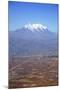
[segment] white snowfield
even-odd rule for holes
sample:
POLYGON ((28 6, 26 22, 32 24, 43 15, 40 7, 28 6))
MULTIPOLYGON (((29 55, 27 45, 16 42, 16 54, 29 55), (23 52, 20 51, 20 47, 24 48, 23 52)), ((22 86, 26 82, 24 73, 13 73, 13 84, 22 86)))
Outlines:
POLYGON ((42 31, 49 29, 46 27, 48 26, 44 26, 41 24, 27 24, 23 26, 25 27, 23 28, 27 28, 29 30, 34 31, 32 32, 37 31, 43 30, 42 31))

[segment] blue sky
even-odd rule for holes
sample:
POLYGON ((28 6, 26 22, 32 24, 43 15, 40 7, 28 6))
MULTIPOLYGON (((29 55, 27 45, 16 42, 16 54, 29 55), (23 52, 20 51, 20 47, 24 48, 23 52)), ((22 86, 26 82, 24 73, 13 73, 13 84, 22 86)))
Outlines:
POLYGON ((8 6, 8 12, 9 26, 9 30, 14 30, 18 29, 22 27, 26 24, 30 24, 28 23, 34 24, 32 23, 36 24, 34 23, 39 23, 43 25, 48 27, 50 31, 56 32, 58 29, 58 5, 56 4, 43 4, 39 3, 38 5, 38 3, 34 3, 20 2, 9 1, 8 6))

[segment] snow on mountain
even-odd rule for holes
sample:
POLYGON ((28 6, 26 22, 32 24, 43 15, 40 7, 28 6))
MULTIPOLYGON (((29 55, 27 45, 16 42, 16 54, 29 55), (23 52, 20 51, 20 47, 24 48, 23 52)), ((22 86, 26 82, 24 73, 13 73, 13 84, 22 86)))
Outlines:
POLYGON ((49 27, 48 29, 47 27, 40 24, 28 24, 26 25, 25 25, 21 28, 15 31, 10 31, 9 34, 9 56, 18 56, 33 55, 57 55, 57 50, 58 52, 57 48, 58 44, 57 46, 57 34, 56 34, 53 32, 49 31, 49 27))
POLYGON ((42 24, 28 24, 24 25, 24 27, 25 28, 32 31, 32 32, 37 31, 41 31, 48 30, 47 26, 43 26, 42 24))

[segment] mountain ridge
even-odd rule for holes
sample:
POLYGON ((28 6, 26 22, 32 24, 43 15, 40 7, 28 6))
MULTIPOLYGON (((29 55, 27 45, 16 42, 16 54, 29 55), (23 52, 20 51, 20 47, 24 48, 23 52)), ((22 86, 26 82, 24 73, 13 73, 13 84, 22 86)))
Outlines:
POLYGON ((23 28, 18 29, 20 30, 13 31, 9 31, 9 56, 24 56, 29 55, 27 56, 32 55, 57 55, 57 48, 58 50, 57 45, 58 47, 57 42, 57 35, 55 33, 51 32, 50 31, 45 29, 44 32, 40 30, 39 32, 38 30, 33 32, 29 29, 23 27, 23 28))

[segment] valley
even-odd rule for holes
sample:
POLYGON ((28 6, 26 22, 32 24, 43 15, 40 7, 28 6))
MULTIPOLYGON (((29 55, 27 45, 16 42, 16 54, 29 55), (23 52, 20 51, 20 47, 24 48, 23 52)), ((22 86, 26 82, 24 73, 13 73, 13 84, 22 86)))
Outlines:
POLYGON ((56 56, 27 56, 23 57, 17 57, 9 58, 12 60, 9 60, 9 88, 21 88, 30 87, 34 87, 49 86, 54 86, 58 85, 58 57, 56 56))

